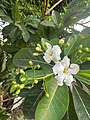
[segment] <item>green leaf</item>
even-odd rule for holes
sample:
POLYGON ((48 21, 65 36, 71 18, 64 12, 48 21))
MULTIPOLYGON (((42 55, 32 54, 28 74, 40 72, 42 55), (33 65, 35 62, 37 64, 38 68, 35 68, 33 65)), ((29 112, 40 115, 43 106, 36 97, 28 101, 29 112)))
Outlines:
POLYGON ((67 42, 71 45, 70 46, 64 49, 64 54, 68 56, 74 52, 77 48, 77 47, 80 43, 80 39, 79 41, 78 38, 80 36, 76 35, 71 35, 73 36, 70 36, 67 42))
POLYGON ((16 89, 15 85, 12 85, 10 89, 10 93, 16 92, 15 91, 16 89))
POLYGON ((75 77, 76 79, 89 85, 90 85, 90 70, 82 70, 78 72, 79 73, 75 75, 75 77))
POLYGON ((18 35, 18 31, 17 33, 18 29, 16 26, 10 33, 9 35, 10 37, 12 42, 14 42, 16 39, 18 35))
POLYGON ((48 20, 45 20, 40 23, 40 24, 47 27, 55 27, 55 26, 53 22, 48 20))
POLYGON ((72 92, 73 99, 76 112, 79 120, 90 120, 90 96, 84 91, 79 87, 78 86, 74 86, 72 92))
POLYGON ((5 14, 1 8, 0 10, 0 17, 3 16, 5 16, 5 14))
POLYGON ((70 100, 68 110, 62 120, 72 120, 73 117, 73 120, 78 120, 75 110, 73 100, 71 93, 70 91, 69 94, 69 102, 70 100))
POLYGON ((20 20, 21 15, 20 12, 20 3, 17 1, 16 1, 12 8, 12 17, 15 22, 20 20))
POLYGON ((58 26, 59 26, 60 22, 60 13, 54 10, 52 12, 52 19, 54 23, 58 26))
POLYGON ((8 16, 6 14, 5 16, 1 16, 1 19, 5 21, 6 22, 13 23, 12 19, 8 16))
MULTIPOLYGON (((35 117, 35 111, 38 103, 41 99, 43 96, 43 90, 41 90, 42 84, 43 83, 40 83, 36 85, 30 90, 26 90, 28 91, 25 93, 26 96, 23 104, 23 111, 25 118, 32 119, 36 118, 35 117)), ((22 93, 24 94, 24 92, 22 93)))
POLYGON ((67 86, 65 86, 65 85, 61 87, 57 85, 57 84, 55 79, 52 79, 46 83, 47 89, 49 94, 49 98, 43 97, 41 101, 39 103, 36 110, 35 116, 35 120, 58 120, 62 118, 67 110, 69 102, 69 95, 67 86))
POLYGON ((75 63, 78 64, 76 63, 81 64, 83 62, 84 62, 87 60, 84 58, 89 57, 90 57, 90 53, 89 52, 85 52, 84 49, 86 47, 90 48, 90 43, 89 45, 90 39, 90 37, 85 37, 78 35, 74 35, 70 36, 67 42, 68 44, 69 42, 70 46, 65 48, 64 49, 64 55, 70 56, 71 60, 71 63, 75 63), (80 54, 78 53, 79 47, 79 45, 82 45, 83 46, 82 51, 84 51, 80 54))
POLYGON ((87 69, 85 70, 90 69, 90 62, 85 62, 81 64, 80 69, 82 70, 87 69))
POLYGON ((83 29, 85 30, 82 30, 80 34, 86 36, 90 36, 90 27, 87 28, 83 29))
POLYGON ((47 65, 48 66, 52 66, 52 65, 45 62, 44 61, 42 56, 35 57, 33 56, 33 52, 35 52, 35 49, 24 48, 22 49, 18 52, 16 53, 13 59, 13 63, 17 66, 20 66, 25 67, 23 66, 29 67, 29 66, 28 62, 31 61, 32 61, 34 65, 40 64, 42 68, 43 67, 47 65))
POLYGON ((25 25, 22 23, 19 25, 18 25, 20 30, 22 31, 22 36, 25 42, 27 42, 28 41, 30 37, 29 33, 26 29, 25 25))
POLYGON ((70 27, 68 26, 73 25, 78 22, 78 21, 87 17, 90 15, 90 4, 88 3, 84 0, 72 0, 72 1, 68 6, 67 11, 65 13, 62 22, 63 20, 63 25, 67 27, 70 27))

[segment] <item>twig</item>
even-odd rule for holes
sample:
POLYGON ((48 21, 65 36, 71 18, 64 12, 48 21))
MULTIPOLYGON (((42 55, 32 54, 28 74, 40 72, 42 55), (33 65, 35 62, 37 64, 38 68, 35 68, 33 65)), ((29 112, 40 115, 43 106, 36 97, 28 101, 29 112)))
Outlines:
POLYGON ((54 4, 46 13, 45 15, 47 15, 59 4, 64 0, 60 0, 54 4))
POLYGON ((83 25, 85 24, 79 23, 75 23, 82 26, 88 28, 88 26, 83 25))
POLYGON ((7 99, 6 99, 1 102, 1 103, 9 101, 15 98, 16 97, 12 97, 7 99))
POLYGON ((53 5, 48 11, 47 8, 48 10, 48 6, 49 0, 46 0, 46 3, 44 15, 43 14, 40 18, 41 20, 45 18, 44 17, 49 15, 52 10, 64 0, 60 0, 53 5))
POLYGON ((45 9, 45 11, 44 13, 45 15, 48 9, 49 0, 46 0, 45 9))

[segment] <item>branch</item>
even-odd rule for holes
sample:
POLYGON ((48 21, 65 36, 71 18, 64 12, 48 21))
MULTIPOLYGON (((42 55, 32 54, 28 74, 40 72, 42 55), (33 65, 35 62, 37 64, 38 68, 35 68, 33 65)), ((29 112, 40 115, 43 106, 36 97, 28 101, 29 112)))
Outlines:
POLYGON ((63 0, 60 0, 54 4, 46 13, 45 15, 48 15, 56 6, 60 4, 63 0))
POLYGON ((44 13, 45 15, 48 9, 49 0, 46 0, 45 9, 45 11, 44 13))
POLYGON ((88 28, 90 27, 83 25, 85 24, 79 23, 75 23, 77 24, 87 28, 88 28))
POLYGON ((53 5, 48 11, 47 8, 48 10, 48 6, 49 0, 46 0, 46 3, 44 15, 43 14, 40 18, 41 20, 45 18, 43 17, 50 15, 50 13, 56 6, 60 4, 63 0, 60 0, 53 5))

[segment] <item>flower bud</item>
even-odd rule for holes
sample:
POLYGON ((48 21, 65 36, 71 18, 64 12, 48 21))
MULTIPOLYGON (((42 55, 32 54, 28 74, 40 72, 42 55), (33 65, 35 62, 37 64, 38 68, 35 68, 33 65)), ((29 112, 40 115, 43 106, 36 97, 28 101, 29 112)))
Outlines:
POLYGON ((40 65, 36 65, 37 69, 40 69, 40 65))
POLYGON ((90 61, 90 57, 87 57, 86 60, 89 61, 90 61))
POLYGON ((41 48, 41 45, 39 44, 37 44, 37 47, 41 48))
POLYGON ((16 81, 12 81, 12 84, 16 84, 16 81))
POLYGON ((17 96, 20 92, 20 89, 19 88, 16 92, 17 96))
POLYGON ((65 46, 65 47, 69 47, 70 45, 70 43, 66 43, 65 46))
POLYGON ((29 61, 29 65, 32 66, 33 64, 33 62, 31 61, 29 61))
POLYGON ((49 95, 46 91, 45 95, 48 99, 49 97, 49 95))
POLYGON ((90 51, 88 47, 84 48, 85 53, 86 52, 89 52, 90 51))
POLYGON ((78 50, 78 53, 81 54, 82 52, 82 50, 78 50))
POLYGON ((23 77, 20 79, 21 82, 25 82, 26 80, 27 79, 23 77))
POLYGON ((36 51, 41 52, 42 52, 41 48, 37 47, 36 46, 36 51))
POLYGON ((37 78, 36 80, 35 78, 34 83, 37 84, 38 82, 37 78))
POLYGON ((59 40, 59 45, 63 45, 64 44, 64 40, 62 39, 59 40))
POLYGON ((79 49, 82 49, 83 47, 83 45, 79 45, 79 49))
POLYGON ((40 54, 36 53, 33 53, 33 56, 38 56, 40 54))
POLYGON ((16 84, 13 86, 16 88, 18 88, 18 85, 16 84))
POLYGON ((21 68, 20 73, 24 75, 25 75, 25 73, 21 68))
POLYGON ((25 86, 25 84, 21 84, 20 87, 20 89, 23 89, 25 86))

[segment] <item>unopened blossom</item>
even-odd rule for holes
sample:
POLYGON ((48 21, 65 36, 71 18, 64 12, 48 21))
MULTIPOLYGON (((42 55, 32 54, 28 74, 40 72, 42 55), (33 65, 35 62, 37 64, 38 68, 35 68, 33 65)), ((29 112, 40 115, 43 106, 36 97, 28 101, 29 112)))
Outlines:
POLYGON ((53 68, 52 68, 54 73, 56 76, 55 77, 59 86, 62 86, 63 84, 64 81, 66 85, 71 86, 71 84, 74 80, 73 75, 77 74, 79 70, 79 66, 76 64, 70 64, 70 60, 66 55, 61 62, 57 62, 53 68))
POLYGON ((47 50, 45 51, 47 52, 45 52, 43 57, 46 62, 49 63, 51 62, 51 60, 55 62, 55 63, 59 61, 60 59, 61 50, 59 46, 58 45, 54 45, 53 47, 48 43, 46 43, 47 50))

